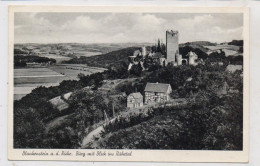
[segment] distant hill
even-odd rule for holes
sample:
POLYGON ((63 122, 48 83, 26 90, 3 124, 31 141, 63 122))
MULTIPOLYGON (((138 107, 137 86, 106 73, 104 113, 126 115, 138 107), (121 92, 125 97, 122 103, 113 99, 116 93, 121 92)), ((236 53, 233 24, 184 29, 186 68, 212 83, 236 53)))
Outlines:
POLYGON ((110 52, 105 54, 88 57, 73 58, 73 59, 66 61, 62 62, 64 63, 75 64, 86 64, 90 66, 100 67, 104 67, 106 68, 110 66, 111 65, 119 65, 122 61, 128 63, 128 57, 132 55, 135 50, 140 49, 139 47, 128 47, 130 48, 126 48, 115 51, 110 52))
POLYGON ((20 50, 22 49, 16 49, 15 47, 14 51, 14 55, 28 54, 28 52, 26 51, 20 50))
MULTIPOLYGON (((183 43, 183 45, 195 45, 208 46, 214 46, 218 44, 216 43, 214 43, 206 41, 194 41, 196 42, 191 42, 183 43)), ((182 45, 181 43, 180 45, 182 45)))
MULTIPOLYGON (((128 57, 133 55, 133 52, 138 49, 140 49, 140 47, 127 47, 129 48, 125 48, 118 50, 114 51, 104 54, 89 57, 85 57, 81 56, 80 58, 74 58, 70 60, 66 61, 62 62, 64 63, 69 64, 86 64, 89 66, 102 67, 106 68, 112 65, 116 66, 120 64, 122 61, 128 63, 128 57)), ((188 53, 190 51, 192 51, 196 53, 199 57, 200 58, 204 59, 207 58, 207 54, 206 53, 209 49, 206 48, 200 45, 196 44, 184 43, 186 44, 180 44, 179 47, 180 54, 182 54, 184 58, 188 53)), ((148 51, 150 47, 151 46, 147 46, 148 51)))
POLYGON ((203 46, 214 46, 218 44, 204 41, 197 41, 195 42, 190 42, 179 44, 179 47, 184 47, 188 46, 194 48, 192 49, 196 49, 197 48, 206 53, 209 49, 203 46))

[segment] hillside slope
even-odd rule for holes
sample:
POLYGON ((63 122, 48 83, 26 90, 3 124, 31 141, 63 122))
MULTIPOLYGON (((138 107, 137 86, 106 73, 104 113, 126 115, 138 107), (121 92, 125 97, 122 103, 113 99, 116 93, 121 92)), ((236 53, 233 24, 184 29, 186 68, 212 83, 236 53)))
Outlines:
POLYGON ((76 64, 86 64, 90 66, 100 67, 104 67, 106 68, 110 66, 111 65, 115 65, 115 66, 121 63, 122 61, 128 63, 128 56, 131 56, 135 50, 139 49, 139 47, 129 47, 119 50, 110 52, 106 54, 99 55, 88 57, 73 58, 73 59, 66 61, 63 63, 76 64))

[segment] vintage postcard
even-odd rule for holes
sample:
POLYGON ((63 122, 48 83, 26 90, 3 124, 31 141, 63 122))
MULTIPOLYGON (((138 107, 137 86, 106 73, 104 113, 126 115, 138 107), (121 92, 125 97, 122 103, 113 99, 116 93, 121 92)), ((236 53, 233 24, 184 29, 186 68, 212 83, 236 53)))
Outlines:
POLYGON ((111 7, 105 6, 94 7, 58 6, 9 6, 9 68, 8 159, 13 160, 59 160, 82 161, 136 161, 159 162, 248 162, 249 138, 249 8, 231 8, 143 7, 111 7))

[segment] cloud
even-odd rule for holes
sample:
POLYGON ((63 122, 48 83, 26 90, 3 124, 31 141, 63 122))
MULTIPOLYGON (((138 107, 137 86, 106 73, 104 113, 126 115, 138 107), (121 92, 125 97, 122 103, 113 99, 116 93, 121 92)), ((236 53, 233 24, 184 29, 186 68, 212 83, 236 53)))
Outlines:
POLYGON ((180 34, 180 42, 204 40, 218 42, 229 41, 233 39, 242 39, 242 22, 243 24, 242 14, 182 14, 160 13, 15 13, 15 43, 64 43, 68 42, 91 43, 115 43, 138 42, 154 42, 155 37, 165 40, 165 31, 168 29, 172 29, 179 30, 180 34))

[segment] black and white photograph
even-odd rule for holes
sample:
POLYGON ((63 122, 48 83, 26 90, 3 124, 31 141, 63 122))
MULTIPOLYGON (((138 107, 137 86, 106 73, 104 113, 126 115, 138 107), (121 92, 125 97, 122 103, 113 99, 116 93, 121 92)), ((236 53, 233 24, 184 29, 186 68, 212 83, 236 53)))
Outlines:
POLYGON ((12 148, 18 150, 23 148, 23 155, 38 155, 29 150, 60 149, 60 153, 68 153, 61 149, 100 150, 115 150, 115 155, 122 156, 132 156, 135 150, 158 151, 171 150, 185 151, 192 150, 209 152, 214 151, 242 152, 245 147, 245 111, 247 111, 247 89, 244 78, 249 74, 245 70, 245 64, 247 48, 245 48, 245 18, 243 12, 199 12, 159 12, 150 10, 142 12, 110 11, 99 12, 87 11, 63 12, 33 11, 13 12, 12 58, 12 96, 12 148))

